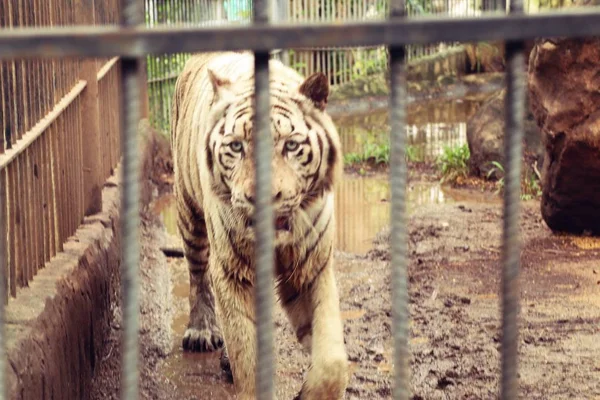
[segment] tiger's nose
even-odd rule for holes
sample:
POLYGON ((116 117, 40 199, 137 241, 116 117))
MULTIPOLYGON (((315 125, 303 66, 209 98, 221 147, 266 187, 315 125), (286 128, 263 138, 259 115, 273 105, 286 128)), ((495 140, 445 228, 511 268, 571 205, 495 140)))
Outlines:
MULTIPOLYGON (((275 203, 279 201, 283 198, 283 191, 280 190, 273 193, 272 202, 275 203)), ((255 199, 254 195, 249 194, 245 192, 244 196, 247 202, 251 204, 255 204, 255 199)))

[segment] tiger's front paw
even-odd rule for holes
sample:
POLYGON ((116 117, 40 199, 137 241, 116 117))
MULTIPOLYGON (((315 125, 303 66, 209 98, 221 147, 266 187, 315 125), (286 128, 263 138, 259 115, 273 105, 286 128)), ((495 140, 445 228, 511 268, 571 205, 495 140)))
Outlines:
POLYGON ((222 334, 216 318, 213 298, 207 294, 209 292, 203 292, 202 295, 197 296, 190 312, 190 320, 186 331, 183 338, 182 345, 184 351, 201 352, 212 352, 222 347, 224 342, 222 334))
POLYGON ((345 356, 340 358, 328 359, 312 365, 308 372, 307 377, 297 398, 299 400, 341 400, 344 396, 349 378, 348 373, 348 362, 345 356))
POLYGON ((183 351, 202 352, 212 352, 223 346, 223 338, 220 330, 217 325, 210 326, 200 329, 193 327, 189 327, 185 332, 182 343, 183 351))

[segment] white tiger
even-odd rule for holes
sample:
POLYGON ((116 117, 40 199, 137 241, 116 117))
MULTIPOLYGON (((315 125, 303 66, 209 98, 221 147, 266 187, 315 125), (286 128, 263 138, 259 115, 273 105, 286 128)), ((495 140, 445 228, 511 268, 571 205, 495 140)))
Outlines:
MULTIPOLYGON (((254 55, 247 53, 213 53, 192 56, 177 80, 173 104, 171 135, 175 169, 175 192, 178 209, 178 225, 190 271, 190 322, 183 339, 184 350, 213 351, 225 343, 238 399, 255 399, 256 336, 254 290, 255 278, 253 217, 255 185, 252 131, 254 87, 254 55), (213 290, 216 297, 216 314, 213 290)), ((325 109, 329 92, 328 79, 318 72, 305 80, 297 73, 276 60, 270 60, 270 110, 274 148, 272 163, 273 205, 276 218, 275 258, 278 294, 299 340, 311 353, 311 364, 299 395, 300 400, 343 398, 348 378, 348 366, 333 265, 334 217, 333 187, 341 172, 342 162, 338 133, 325 109)))

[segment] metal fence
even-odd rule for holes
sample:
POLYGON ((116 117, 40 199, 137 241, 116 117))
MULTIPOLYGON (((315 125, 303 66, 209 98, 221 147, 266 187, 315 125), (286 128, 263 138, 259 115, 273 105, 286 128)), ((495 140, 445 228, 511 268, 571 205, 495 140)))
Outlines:
MULTIPOLYGON (((147 54, 246 49, 254 51, 256 102, 254 135, 257 151, 257 212, 258 218, 256 250, 257 261, 257 386, 259 399, 273 399, 272 287, 273 267, 273 214, 271 204, 270 171, 271 137, 269 129, 269 51, 275 48, 298 48, 310 45, 331 46, 363 46, 388 45, 391 58, 391 95, 390 106, 392 159, 391 164, 391 225, 394 357, 394 399, 409 399, 409 376, 407 263, 405 130, 406 84, 405 45, 444 41, 505 40, 507 57, 506 136, 505 144, 506 166, 502 260, 502 332, 501 336, 502 372, 500 395, 501 399, 516 399, 518 395, 517 365, 519 296, 519 195, 525 95, 525 60, 523 40, 541 36, 578 37, 600 35, 600 13, 596 11, 530 15, 524 15, 522 2, 512 2, 509 16, 486 16, 460 19, 432 18, 406 19, 404 0, 393 0, 389 20, 370 23, 277 25, 268 23, 267 3, 261 0, 254 3, 254 24, 244 27, 144 28, 142 14, 136 0, 127 0, 123 5, 122 27, 106 26, 49 29, 33 28, 0 31, 0 58, 5 61, 23 58, 29 63, 37 62, 40 57, 121 56, 122 119, 123 179, 123 272, 126 298, 124 317, 125 333, 122 399, 138 399, 138 286, 137 277, 139 252, 138 221, 138 158, 135 132, 139 115, 140 87, 142 80, 141 58, 147 54)), ((0 263, 7 261, 6 248, 0 246, 0 263)), ((1 207, 2 213, 11 218, 15 210, 1 207)), ((8 226, 5 218, 0 218, 3 236, 8 226)), ((3 385, 4 365, 0 365, 0 385, 3 385)), ((45 154, 59 158, 56 150, 45 154)), ((0 293, 6 289, 0 284, 0 293)))
MULTIPOLYGON (((287 64, 306 77, 317 71, 327 74, 332 86, 347 84, 360 77, 383 72, 387 65, 387 54, 384 47, 379 45, 358 47, 348 46, 319 46, 315 42, 306 47, 294 48, 282 53, 277 53, 287 64)), ((252 0, 201 0, 197 1, 181 0, 144 0, 146 23, 148 27, 160 25, 177 26, 211 26, 248 24, 252 18, 252 0)), ((270 11, 273 20, 294 23, 337 23, 384 20, 389 12, 390 0, 272 0, 270 11)), ((171 101, 176 79, 189 55, 183 54, 150 55, 147 62, 151 124, 164 133, 169 131, 171 101)), ((410 0, 406 2, 406 14, 410 17, 442 16, 452 18, 476 17, 491 11, 501 11, 507 6, 499 0, 410 0)), ((422 62, 458 48, 459 43, 445 40, 440 42, 407 45, 405 51, 406 62, 422 62)), ((563 7, 570 4, 570 0, 524 0, 524 11, 534 13, 547 9, 563 7)))
MULTIPOLYGON (((331 86, 346 84, 360 77, 383 72, 387 65, 387 54, 383 46, 350 47, 346 46, 319 46, 316 42, 307 47, 295 48, 276 55, 304 76, 308 76, 317 71, 325 73, 329 77, 331 86)), ((145 0, 146 26, 151 27, 159 25, 176 26, 211 26, 248 24, 252 18, 252 0, 205 0, 197 1, 175 0, 145 0)), ((270 9, 271 19, 293 23, 336 23, 384 20, 389 11, 390 0, 272 0, 270 9)), ((171 101, 176 79, 190 54, 149 55, 147 64, 149 92, 150 118, 153 126, 164 132, 169 131, 171 101)), ((422 16, 441 15, 454 18, 480 15, 482 11, 497 10, 501 4, 499 0, 443 0, 439 1, 421 0, 407 1, 407 16, 422 16)), ((455 47, 457 43, 441 42, 430 44, 409 45, 406 49, 407 61, 415 62, 455 47)))
MULTIPOLYGON (((119 123, 120 109, 115 100, 119 98, 120 64, 116 56, 93 59, 72 57, 61 59, 0 59, 0 177, 2 189, 1 210, 6 219, 0 230, 0 241, 5 248, 1 255, 5 293, 15 298, 19 288, 26 286, 41 267, 61 250, 66 239, 74 233, 84 216, 100 210, 102 182, 111 174, 119 159, 119 123)), ((5 32, 20 28, 53 27, 72 25, 113 24, 118 22, 119 0, 110 0, 95 8, 87 1, 74 2, 65 0, 0 0, 0 27, 5 32)))

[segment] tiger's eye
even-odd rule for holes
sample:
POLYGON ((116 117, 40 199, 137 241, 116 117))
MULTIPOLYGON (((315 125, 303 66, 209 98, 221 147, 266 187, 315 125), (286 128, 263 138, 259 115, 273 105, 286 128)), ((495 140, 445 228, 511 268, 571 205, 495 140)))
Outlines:
POLYGON ((288 151, 293 151, 299 148, 299 143, 293 140, 290 140, 285 143, 285 149, 288 151))
POLYGON ((243 149, 243 145, 241 141, 234 141, 229 144, 229 145, 232 151, 236 152, 241 152, 243 149))

